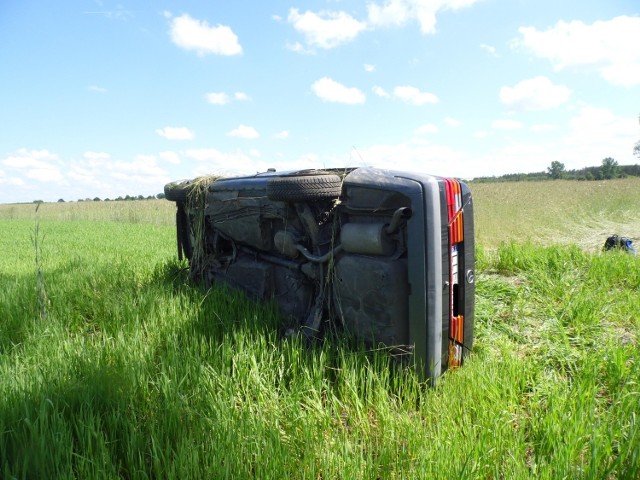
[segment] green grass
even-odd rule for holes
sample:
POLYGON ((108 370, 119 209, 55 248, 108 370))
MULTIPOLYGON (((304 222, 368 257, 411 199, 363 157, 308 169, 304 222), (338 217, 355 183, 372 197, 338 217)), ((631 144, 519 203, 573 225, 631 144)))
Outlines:
POLYGON ((595 182, 562 180, 538 182, 479 183, 470 185, 474 197, 477 234, 476 241, 487 248, 495 248, 505 241, 514 240, 520 242, 529 240, 542 244, 575 243, 585 250, 594 251, 601 248, 608 235, 617 234, 634 238, 636 244, 640 243, 640 177, 595 182))
MULTIPOLYGON (((175 204, 166 200, 138 200, 136 201, 93 201, 54 203, 43 204, 38 213, 40 220, 77 221, 109 221, 121 223, 152 223, 158 225, 175 225, 175 204)), ((22 203, 24 204, 0 204, 0 218, 16 220, 34 220, 35 204, 22 203)))
MULTIPOLYGON (((0 371, 0 478, 533 478, 638 478, 640 471, 640 320, 640 257, 595 252, 570 242, 489 241, 479 244, 475 351, 463 368, 447 373, 433 389, 381 352, 363 351, 338 338, 309 347, 296 338, 283 338, 274 307, 256 305, 226 288, 207 291, 189 283, 185 265, 176 262, 174 228, 151 208, 128 220, 130 202, 112 202, 111 210, 68 213, 42 205, 36 234, 33 207, 20 215, 0 209, 0 371), (35 244, 41 254, 36 265, 35 244), (37 269, 43 273, 39 288, 37 269)), ((475 191, 478 237, 493 228, 485 217, 493 192, 475 191)), ((615 195, 601 198, 616 219, 623 203, 615 195)), ((584 212, 575 224, 585 229, 593 218, 584 212)), ((531 215, 540 208, 530 203, 519 214, 531 215)), ((506 238, 530 238, 527 230, 506 238)))

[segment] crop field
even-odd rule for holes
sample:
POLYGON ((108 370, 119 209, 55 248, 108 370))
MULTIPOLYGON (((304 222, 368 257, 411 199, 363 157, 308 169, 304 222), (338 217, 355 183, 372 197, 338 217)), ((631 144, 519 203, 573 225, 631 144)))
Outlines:
POLYGON ((434 387, 427 386, 409 369, 396 364, 385 351, 360 348, 337 336, 310 346, 297 337, 283 337, 275 307, 252 303, 238 293, 224 288, 205 289, 189 282, 185 265, 176 259, 173 203, 162 201, 56 203, 36 205, 0 205, 0 478, 154 478, 277 478, 330 479, 374 478, 640 479, 640 256, 600 251, 606 237, 616 233, 633 238, 636 248, 640 247, 640 178, 602 182, 545 182, 472 184, 476 216, 477 255, 476 338, 473 352, 462 368, 447 372, 434 387))

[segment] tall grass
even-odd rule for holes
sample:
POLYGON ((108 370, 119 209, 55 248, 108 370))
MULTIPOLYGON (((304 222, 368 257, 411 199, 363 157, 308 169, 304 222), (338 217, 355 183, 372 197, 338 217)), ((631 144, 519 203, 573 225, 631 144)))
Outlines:
POLYGON ((543 244, 574 243, 587 250, 594 251, 600 248, 609 235, 618 234, 631 237, 640 243, 640 177, 595 182, 563 180, 536 182, 470 183, 474 198, 477 229, 477 241, 487 248, 495 248, 503 242, 513 240, 520 242, 528 240, 543 244))
MULTIPOLYGON (((15 478, 630 478, 640 476, 640 372, 638 368, 640 331, 640 258, 618 253, 593 253, 573 245, 544 245, 534 242, 508 242, 493 248, 478 247, 476 338, 474 352, 463 368, 447 373, 433 389, 426 386, 412 371, 394 363, 383 351, 367 351, 339 338, 309 346, 297 338, 283 336, 274 306, 253 304, 237 293, 220 287, 207 291, 189 282, 185 264, 176 262, 174 229, 169 225, 120 221, 62 221, 45 217, 45 204, 38 228, 47 240, 40 244, 39 262, 47 295, 47 319, 39 316, 32 219, 0 219, 0 369, 0 478, 15 478)), ((476 193, 476 213, 484 200, 476 193)))
MULTIPOLYGON (((127 223, 151 223, 159 225, 173 225, 175 221, 175 204, 166 200, 154 200, 126 201, 94 201, 50 203, 44 203, 39 211, 39 217, 43 220, 74 221, 97 221, 102 222, 107 221, 127 223)), ((23 203, 21 204, 0 204, 0 218, 17 220, 32 219, 36 205, 23 203)))

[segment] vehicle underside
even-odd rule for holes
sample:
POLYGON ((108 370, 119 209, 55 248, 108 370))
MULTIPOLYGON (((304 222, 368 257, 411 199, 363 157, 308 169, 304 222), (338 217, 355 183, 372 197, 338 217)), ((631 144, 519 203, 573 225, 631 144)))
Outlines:
POLYGON ((405 354, 412 358, 426 376, 434 379, 450 366, 460 366, 473 341, 473 230, 471 194, 463 183, 447 179, 367 168, 350 169, 310 170, 282 173, 271 172, 244 177, 218 179, 210 177, 168 184, 165 188, 166 198, 176 202, 178 253, 188 258, 192 275, 210 285, 222 283, 241 289, 253 298, 276 301, 282 314, 284 328, 290 332, 299 331, 309 337, 319 337, 331 326, 339 327, 370 345, 383 345, 397 355, 405 354))

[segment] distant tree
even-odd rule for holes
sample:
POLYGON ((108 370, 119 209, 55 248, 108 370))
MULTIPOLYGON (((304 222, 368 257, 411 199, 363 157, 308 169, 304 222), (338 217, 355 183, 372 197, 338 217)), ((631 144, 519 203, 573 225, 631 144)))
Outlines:
POLYGON ((135 199, 129 195, 127 195, 123 198, 125 199, 123 200, 130 201, 135 199))
POLYGON ((107 198, 104 199, 105 202, 111 201, 111 199, 107 197, 107 198))
POLYGON ((41 204, 45 202, 42 200, 34 200, 33 203, 36 204, 41 204))
POLYGON ((158 193, 156 196, 157 199, 164 199, 166 198, 164 193, 158 193))
POLYGON ((95 202, 98 202, 102 200, 98 197, 96 197, 92 200, 95 202))
POLYGON ((558 161, 552 161, 551 165, 547 170, 548 174, 554 179, 560 179, 564 177, 566 172, 565 169, 565 165, 562 163, 558 161))
POLYGON ((116 198, 116 201, 120 201, 124 200, 122 196, 120 196, 116 198))
POLYGON ((585 174, 585 179, 589 181, 592 181, 596 179, 591 171, 587 171, 585 174))
POLYGON ((65 203, 65 200, 61 198, 56 202, 61 203, 65 203))
POLYGON ((602 160, 602 164, 600 170, 600 177, 603 179, 610 179, 617 178, 621 176, 621 171, 617 161, 610 157, 608 157, 602 160))

